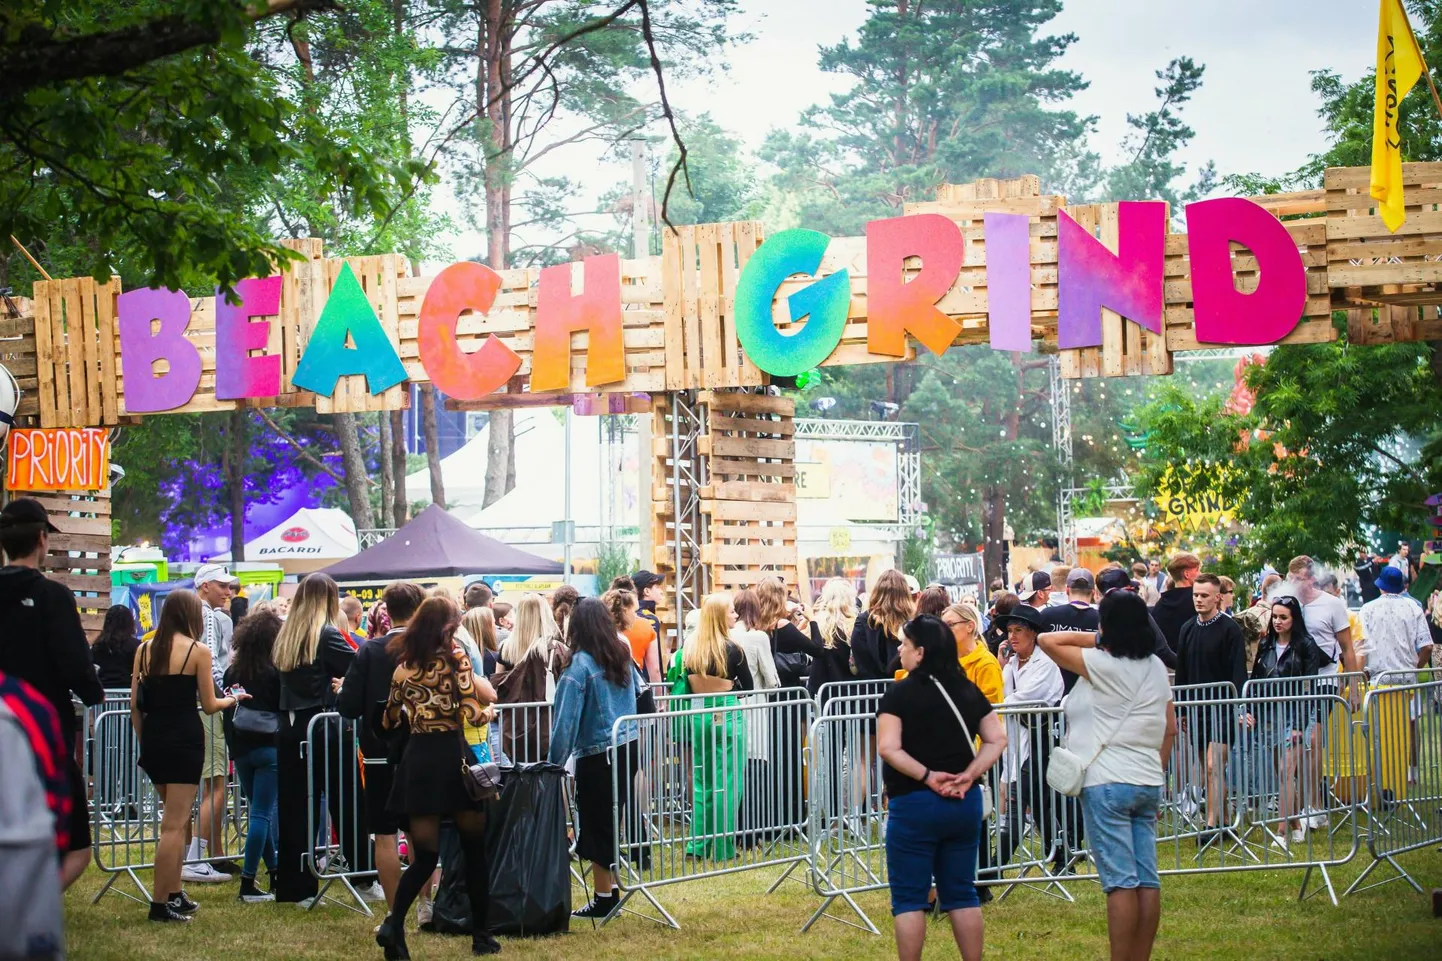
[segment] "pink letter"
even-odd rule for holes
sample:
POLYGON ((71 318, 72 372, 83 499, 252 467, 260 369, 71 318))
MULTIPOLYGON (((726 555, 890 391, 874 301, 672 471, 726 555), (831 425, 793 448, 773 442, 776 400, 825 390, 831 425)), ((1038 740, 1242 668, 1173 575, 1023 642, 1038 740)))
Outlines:
POLYGON ((1196 339, 1201 343, 1260 345, 1275 343, 1292 331, 1300 319, 1306 303, 1306 272, 1297 245, 1282 223, 1265 209, 1243 198, 1222 198, 1190 204, 1186 207, 1196 339), (1232 241, 1246 247, 1258 261, 1259 287, 1248 295, 1236 290, 1230 251, 1232 241))
POLYGON ((252 356, 249 351, 265 349, 269 339, 270 322, 263 319, 256 323, 251 318, 267 318, 280 312, 281 277, 277 276, 245 279, 234 285, 242 303, 233 306, 227 303, 220 289, 216 290, 216 363, 215 396, 220 400, 278 396, 280 392, 280 356, 252 356))
POLYGON ((122 293, 117 300, 117 325, 120 344, 125 406, 127 413, 158 412, 182 407, 191 399, 200 383, 202 366, 198 349, 184 337, 191 315, 189 298, 184 292, 147 288, 122 293), (157 376, 153 366, 161 359, 169 363, 169 370, 157 376), (152 335, 151 326, 153 320, 160 320, 160 330, 152 335))
POLYGON ((1020 214, 984 213, 989 339, 993 350, 1028 352, 1032 350, 1029 232, 1029 217, 1020 214))
POLYGON ((1063 211, 1058 216, 1058 346, 1064 349, 1102 345, 1101 308, 1111 309, 1157 334, 1162 332, 1166 205, 1160 202, 1119 202, 1118 254, 1114 254, 1063 211))

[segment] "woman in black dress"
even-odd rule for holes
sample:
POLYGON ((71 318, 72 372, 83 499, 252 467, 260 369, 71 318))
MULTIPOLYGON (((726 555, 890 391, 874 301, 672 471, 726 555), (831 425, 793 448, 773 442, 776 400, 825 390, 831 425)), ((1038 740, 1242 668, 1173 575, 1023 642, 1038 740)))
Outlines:
POLYGON ((459 832, 465 859, 465 880, 471 915, 473 954, 493 954, 501 949, 488 930, 489 870, 484 841, 486 820, 484 803, 471 800, 462 781, 462 767, 472 760, 462 729, 463 718, 476 726, 489 721, 488 707, 496 698, 489 681, 474 676, 470 662, 453 638, 462 620, 458 606, 446 596, 426 598, 402 633, 394 635, 386 647, 397 663, 385 712, 385 726, 390 729, 409 728, 409 737, 394 778, 389 808, 408 821, 407 834, 412 846, 411 864, 401 877, 391 911, 374 936, 388 959, 409 959, 404 927, 406 913, 437 867, 441 818, 452 818, 459 832))
POLYGON ((898 658, 901 628, 914 616, 915 606, 903 573, 894 569, 883 572, 869 594, 867 615, 856 620, 851 640, 851 654, 858 679, 892 679, 900 665, 898 658))
POLYGON ((361 855, 363 819, 350 810, 360 799, 359 767, 354 761, 354 739, 342 743, 337 725, 332 736, 324 736, 321 748, 307 758, 305 747, 310 720, 336 703, 334 689, 346 673, 355 655, 344 636, 336 582, 323 573, 312 573, 302 580, 274 644, 273 661, 280 675, 279 730, 277 741, 277 866, 272 879, 277 902, 302 902, 316 895, 319 887, 304 858, 315 841, 307 836, 307 809, 324 788, 333 824, 338 825, 343 853, 352 870, 362 869, 369 852, 361 855), (317 787, 315 798, 307 797, 307 769, 308 764, 317 787))
POLYGON ((211 679, 211 652, 195 639, 203 635, 203 610, 199 597, 191 590, 172 591, 164 601, 154 639, 136 650, 131 683, 132 722, 140 743, 140 766, 150 778, 163 801, 161 832, 156 848, 154 887, 148 919, 161 922, 187 922, 198 906, 181 892, 181 873, 185 835, 200 780, 204 757, 204 731, 196 709, 197 695, 202 709, 210 716, 232 707, 246 695, 216 697, 211 679))

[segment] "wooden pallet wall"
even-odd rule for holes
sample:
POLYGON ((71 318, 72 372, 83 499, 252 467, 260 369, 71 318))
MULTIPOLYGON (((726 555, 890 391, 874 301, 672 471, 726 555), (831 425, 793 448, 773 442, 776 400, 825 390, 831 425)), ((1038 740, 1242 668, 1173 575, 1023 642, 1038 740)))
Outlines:
POLYGON ((47 492, 9 492, 8 498, 31 497, 44 505, 51 522, 61 531, 48 536, 48 551, 43 567, 44 573, 72 591, 75 595, 83 627, 92 641, 98 635, 110 603, 111 538, 112 534, 110 491, 78 493, 47 492))
POLYGON ((1442 163, 1403 163, 1403 178, 1406 220, 1395 234, 1389 231, 1377 211, 1376 202, 1370 196, 1370 167, 1329 168, 1324 175, 1327 282, 1348 303, 1379 303, 1406 306, 1442 304, 1442 163))
POLYGON ((734 317, 735 292, 742 268, 764 240, 764 228, 758 221, 686 226, 663 231, 663 254, 666 390, 763 385, 763 373, 741 352, 734 317))
POLYGON ((39 414, 39 386, 35 331, 35 319, 32 306, 27 302, 18 306, 21 312, 18 317, 7 317, 0 311, 0 365, 6 368, 15 379, 21 392, 20 400, 16 413, 18 417, 32 417, 39 414))
POLYGON ((778 574, 791 589, 798 585, 798 572, 794 399, 741 392, 716 390, 703 392, 697 399, 707 409, 707 431, 699 446, 706 459, 707 484, 700 489, 702 512, 708 520, 709 540, 702 548, 702 558, 710 570, 710 581, 714 590, 734 591, 754 586, 766 574, 778 574))

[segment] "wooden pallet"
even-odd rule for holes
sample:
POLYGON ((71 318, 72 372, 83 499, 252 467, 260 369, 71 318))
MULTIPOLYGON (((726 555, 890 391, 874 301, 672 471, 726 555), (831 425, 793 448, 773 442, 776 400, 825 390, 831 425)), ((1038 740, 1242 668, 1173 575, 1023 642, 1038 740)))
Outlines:
POLYGON ((6 368, 14 377, 21 392, 20 401, 15 414, 21 417, 36 417, 40 412, 39 402, 38 358, 36 351, 35 319, 32 306, 27 303, 18 317, 0 317, 0 365, 6 368))
MULTIPOLYGON (((1058 352, 1062 376, 1068 378, 1166 375, 1173 372, 1173 356, 1166 337, 1165 319, 1162 333, 1154 333, 1110 310, 1102 309, 1101 316, 1103 342, 1100 347, 1063 350, 1058 352)), ((1070 206, 1065 210, 1080 226, 1091 232, 1110 250, 1116 252, 1119 242, 1119 205, 1114 203, 1070 206)))
POLYGON ((42 427, 77 427, 113 425, 119 422, 118 347, 115 324, 115 298, 120 292, 119 277, 100 285, 91 277, 38 282, 34 285, 34 329, 37 370, 47 372, 36 385, 42 427))
POLYGON ((73 591, 79 609, 82 626, 92 641, 98 635, 110 604, 111 537, 112 531, 110 492, 10 492, 10 498, 29 497, 38 500, 45 508, 50 520, 61 532, 49 535, 48 551, 43 563, 44 574, 73 591))
POLYGON ((666 390, 748 386, 759 386, 765 382, 761 371, 741 352, 734 317, 735 293, 741 270, 764 239, 764 229, 758 221, 682 226, 663 231, 663 254, 666 390))
POLYGON ((1442 304, 1442 163, 1403 163, 1406 220, 1395 234, 1387 230, 1370 195, 1370 167, 1328 168, 1324 178, 1326 197, 1326 251, 1328 283, 1339 305, 1386 304, 1409 306, 1442 304))
POLYGON ((768 574, 778 574, 791 589, 798 584, 797 514, 795 480, 794 399, 718 390, 703 392, 697 399, 707 409, 707 431, 699 446, 706 459, 707 484, 700 489, 702 512, 707 517, 709 534, 701 557, 709 568, 712 589, 733 591, 751 587, 768 574))

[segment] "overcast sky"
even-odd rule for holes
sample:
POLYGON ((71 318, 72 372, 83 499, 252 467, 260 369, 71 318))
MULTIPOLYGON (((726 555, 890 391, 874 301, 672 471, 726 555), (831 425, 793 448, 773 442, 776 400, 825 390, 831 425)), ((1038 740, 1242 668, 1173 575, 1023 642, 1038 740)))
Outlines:
MULTIPOLYGON (((1182 116, 1197 132, 1184 156, 1190 172, 1209 159, 1216 162, 1219 174, 1254 172, 1276 174, 1291 170, 1325 147, 1308 71, 1330 68, 1352 82, 1367 70, 1375 54, 1376 0, 1068 0, 1049 32, 1078 36, 1061 65, 1080 73, 1091 85, 1071 102, 1077 112, 1098 117, 1091 145, 1108 162, 1117 162, 1127 112, 1142 113, 1154 104, 1155 72, 1175 56, 1188 55, 1206 67, 1203 86, 1182 116)), ((758 146, 769 129, 793 124, 802 109, 845 87, 843 79, 817 69, 817 48, 854 35, 867 14, 865 0, 743 0, 739 29, 756 34, 754 41, 731 51, 729 73, 668 88, 674 107, 688 113, 710 112, 716 121, 739 134, 751 147, 758 146)), ((574 151, 552 173, 598 169, 588 185, 597 191, 629 175, 624 167, 596 168, 592 157, 580 164, 574 151)), ((456 257, 472 256, 484 246, 476 233, 463 229, 450 238, 456 257)))

